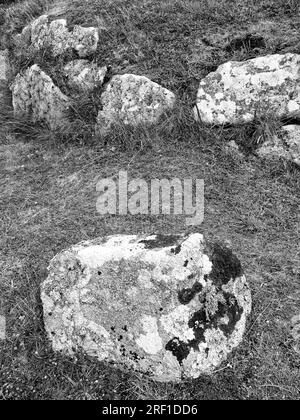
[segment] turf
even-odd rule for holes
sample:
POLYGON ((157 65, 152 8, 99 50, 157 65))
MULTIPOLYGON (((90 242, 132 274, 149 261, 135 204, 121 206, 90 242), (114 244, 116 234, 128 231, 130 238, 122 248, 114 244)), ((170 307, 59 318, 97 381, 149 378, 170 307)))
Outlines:
MULTIPOLYGON (((0 398, 5 399, 244 399, 300 399, 300 357, 293 349, 293 341, 290 334, 290 319, 299 313, 300 293, 299 207, 300 187, 299 169, 282 161, 264 161, 255 156, 255 147, 261 137, 279 129, 281 121, 260 121, 241 127, 208 128, 194 122, 189 109, 194 102, 199 80, 220 64, 230 59, 242 60, 254 56, 277 52, 299 52, 299 9, 297 1, 182 1, 113 1, 87 0, 84 8, 81 1, 70 1, 66 14, 70 27, 75 24, 98 25, 103 30, 97 53, 92 58, 101 64, 110 64, 112 74, 128 72, 145 75, 175 92, 180 100, 176 111, 155 127, 131 129, 115 128, 107 139, 92 138, 88 129, 94 123, 87 118, 91 104, 87 99, 73 125, 80 129, 59 135, 51 134, 43 127, 34 127, 27 121, 1 115, 2 123, 0 142, 0 272, 0 313, 7 317, 7 340, 0 342, 0 398), (253 309, 243 343, 214 375, 180 384, 160 384, 134 373, 127 374, 80 354, 74 359, 53 353, 44 331, 39 286, 47 274, 47 266, 51 258, 63 249, 79 241, 115 233, 187 233, 201 231, 207 239, 230 242, 234 252, 240 259, 253 293, 253 309), (99 178, 117 176, 120 170, 127 170, 130 178, 196 178, 205 180, 205 220, 200 227, 187 227, 184 216, 100 216, 96 210, 96 183, 99 178), (246 34, 260 32, 266 43, 241 45, 237 40, 246 34), (243 153, 228 146, 232 139, 241 145, 243 153)), ((25 62, 16 58, 16 65, 25 62)))

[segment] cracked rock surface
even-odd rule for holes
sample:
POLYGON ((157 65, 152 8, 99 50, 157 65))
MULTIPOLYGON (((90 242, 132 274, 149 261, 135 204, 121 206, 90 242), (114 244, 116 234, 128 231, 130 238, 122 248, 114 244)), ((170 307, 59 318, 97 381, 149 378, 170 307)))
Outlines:
POLYGON ((43 121, 47 122, 50 128, 54 130, 68 123, 65 114, 70 102, 67 96, 63 94, 57 86, 55 86, 52 80, 47 74, 42 71, 38 65, 33 65, 23 73, 18 74, 14 82, 11 87, 13 102, 13 107, 15 115, 27 115, 31 117, 34 122, 39 121, 43 121))
POLYGON ((130 74, 113 76, 102 95, 101 100, 103 108, 98 114, 96 130, 104 132, 109 129, 112 123, 122 123, 128 125, 137 125, 143 123, 150 124, 156 122, 164 112, 173 107, 175 102, 175 96, 172 92, 147 78, 147 77, 130 74))
POLYGON ((186 237, 180 235, 168 236, 134 236, 118 235, 80 243, 57 255, 50 263, 48 276, 41 286, 41 296, 43 304, 45 327, 54 350, 72 354, 80 349, 89 355, 116 365, 123 370, 135 370, 146 374, 151 378, 161 381, 178 381, 188 378, 197 378, 200 374, 213 372, 242 340, 247 318, 251 309, 251 295, 239 261, 230 250, 219 245, 213 246, 210 258, 206 252, 202 234, 193 234, 186 237))
POLYGON ((259 57, 243 62, 228 62, 220 66, 215 72, 211 73, 200 82, 194 114, 196 119, 199 119, 205 123, 220 125, 225 124, 239 124, 252 121, 256 117, 271 116, 275 118, 300 116, 300 55, 288 53, 283 55, 278 54, 259 57))

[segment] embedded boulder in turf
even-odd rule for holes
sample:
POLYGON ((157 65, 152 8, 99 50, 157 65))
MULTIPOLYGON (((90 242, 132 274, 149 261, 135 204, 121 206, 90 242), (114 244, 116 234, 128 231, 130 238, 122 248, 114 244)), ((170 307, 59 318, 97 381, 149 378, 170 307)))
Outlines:
POLYGON ((230 352, 241 343, 247 319, 251 309, 251 295, 239 261, 228 248, 215 244, 207 255, 202 234, 193 234, 187 237, 179 235, 169 236, 132 236, 118 235, 80 243, 54 257, 50 264, 48 277, 41 286, 41 295, 43 304, 45 327, 54 350, 63 352, 70 355, 79 350, 113 364, 122 369, 141 372, 158 381, 178 381, 213 372, 227 357, 230 352))
POLYGON ((97 28, 93 27, 83 27, 76 25, 72 31, 68 31, 67 22, 65 19, 58 19, 50 22, 48 15, 43 15, 36 19, 23 29, 22 33, 15 37, 15 42, 25 41, 28 47, 38 51, 43 48, 50 48, 54 56, 57 56, 64 53, 69 49, 75 50, 81 58, 86 57, 95 52, 97 48, 99 39, 99 33, 97 28))
POLYGON ((34 65, 22 73, 18 74, 11 87, 12 91, 14 113, 18 116, 27 115, 35 122, 39 121, 43 122, 47 122, 50 128, 54 130, 67 124, 66 112, 70 104, 69 98, 61 92, 59 88, 55 86, 51 78, 41 70, 38 65, 34 65))
POLYGON ((104 133, 110 128, 113 123, 121 123, 127 125, 150 124, 154 123, 159 120, 163 113, 170 109, 172 109, 175 103, 175 96, 172 92, 147 78, 147 77, 130 74, 112 76, 111 80, 106 87, 101 97, 102 109, 99 113, 97 120, 96 131, 104 133))
POLYGON ((221 65, 218 69, 201 80, 197 96, 196 105, 194 110, 195 118, 205 123, 218 125, 227 124, 239 124, 252 121, 257 117, 265 117, 280 118, 295 117, 300 115, 300 55, 288 53, 283 55, 278 54, 259 57, 243 62, 231 61, 221 65))

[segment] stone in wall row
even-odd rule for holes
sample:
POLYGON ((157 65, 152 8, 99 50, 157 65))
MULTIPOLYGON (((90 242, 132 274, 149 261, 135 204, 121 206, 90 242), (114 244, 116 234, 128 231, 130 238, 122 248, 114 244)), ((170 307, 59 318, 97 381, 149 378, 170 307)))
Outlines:
POLYGON ((243 62, 237 62, 231 61, 221 65, 218 69, 201 80, 197 96, 196 105, 194 111, 196 119, 208 124, 220 125, 225 124, 240 124, 250 122, 257 118, 294 118, 300 116, 300 55, 288 53, 283 55, 278 54, 259 57, 243 62))
POLYGON ((37 51, 43 48, 50 48, 54 56, 57 56, 64 53, 69 49, 74 49, 81 58, 86 57, 95 52, 97 48, 99 40, 99 33, 98 28, 92 27, 87 27, 87 28, 76 25, 72 31, 69 31, 67 27, 67 21, 64 19, 60 19, 49 22, 49 18, 47 15, 43 15, 23 29, 22 33, 15 37, 15 43, 18 44, 19 42, 24 43, 35 51, 37 51))
MULTIPOLYGON (((99 112, 95 129, 97 133, 106 133, 113 123, 117 123, 137 125, 141 123, 150 124, 158 120, 167 109, 172 108, 175 102, 175 95, 171 92, 145 77, 131 74, 127 74, 120 76, 114 76, 105 88, 101 96, 102 108, 99 112)), ((31 115, 33 121, 46 121, 51 129, 56 129, 67 124, 66 112, 71 103, 71 99, 64 95, 51 79, 38 65, 34 65, 24 72, 19 74, 12 85, 13 107, 16 115, 31 115)), ((102 84, 107 70, 106 67, 100 68, 81 60, 77 60, 67 65, 64 70, 69 79, 70 85, 81 90, 90 90, 102 84)))
POLYGON ((68 123, 66 115, 66 111, 70 105, 70 101, 68 97, 62 93, 58 87, 54 85, 53 81, 46 73, 42 71, 38 65, 34 65, 22 73, 18 74, 14 82, 11 87, 12 93, 13 108, 16 116, 30 116, 33 122, 37 122, 42 121, 46 122, 51 130, 55 130, 62 127, 68 123))

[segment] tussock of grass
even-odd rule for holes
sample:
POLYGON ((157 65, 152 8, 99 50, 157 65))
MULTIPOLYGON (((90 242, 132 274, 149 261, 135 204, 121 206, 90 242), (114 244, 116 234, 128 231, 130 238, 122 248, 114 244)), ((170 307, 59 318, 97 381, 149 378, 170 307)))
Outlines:
MULTIPOLYGON (((11 2, 10 7, 0 7, 0 22, 1 26, 0 39, 0 45, 3 49, 8 47, 11 43, 11 38, 13 34, 21 32, 23 28, 33 20, 43 14, 48 8, 54 0, 28 0, 24 1, 17 1, 11 2)), ((4 3, 4 6, 8 5, 8 3, 4 3)))

